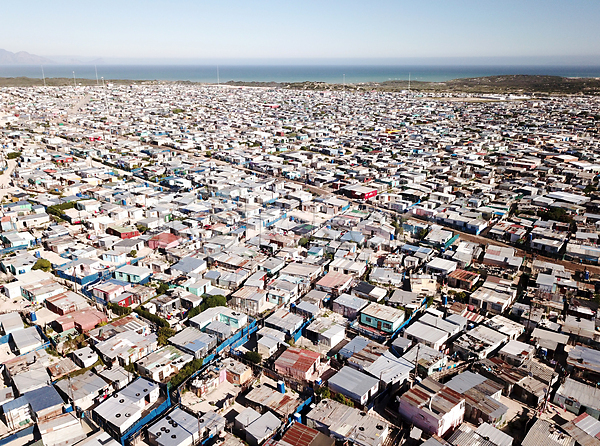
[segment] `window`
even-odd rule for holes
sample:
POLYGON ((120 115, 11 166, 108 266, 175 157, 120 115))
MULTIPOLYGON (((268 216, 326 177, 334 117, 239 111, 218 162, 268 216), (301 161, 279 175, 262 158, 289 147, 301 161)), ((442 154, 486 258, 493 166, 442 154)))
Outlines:
POLYGON ((365 322, 369 323, 373 322, 372 321, 371 317, 365 316, 365 322))
POLYGON ((383 323, 382 326, 384 330, 390 330, 392 329, 392 325, 389 323, 383 323))

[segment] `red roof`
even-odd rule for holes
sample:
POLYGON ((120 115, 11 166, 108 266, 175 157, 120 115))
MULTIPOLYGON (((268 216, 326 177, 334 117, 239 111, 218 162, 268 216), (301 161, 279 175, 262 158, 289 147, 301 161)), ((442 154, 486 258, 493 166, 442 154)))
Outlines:
POLYGON ((294 347, 290 347, 285 351, 282 354, 275 362, 276 366, 280 367, 291 368, 304 372, 308 372, 319 359, 320 357, 319 353, 294 347))
MULTIPOLYGON (((319 435, 323 435, 318 432, 317 430, 310 428, 303 424, 299 423, 294 423, 291 428, 287 430, 287 431, 282 438, 282 442, 284 442, 292 446, 309 446, 319 435)), ((333 444, 333 438, 330 443, 333 444)))
POLYGON ((180 238, 175 235, 169 232, 164 232, 152 237, 151 241, 152 240, 155 241, 159 241, 165 243, 170 243, 178 240, 180 238))

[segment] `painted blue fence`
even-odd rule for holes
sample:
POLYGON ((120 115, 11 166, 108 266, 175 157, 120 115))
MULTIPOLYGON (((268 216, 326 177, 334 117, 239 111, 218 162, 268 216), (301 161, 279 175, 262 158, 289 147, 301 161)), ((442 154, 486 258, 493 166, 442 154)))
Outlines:
POLYGON ((215 349, 218 354, 226 348, 248 336, 250 334, 257 330, 256 319, 251 319, 248 325, 229 338, 223 342, 215 349))
POLYGON ((257 325, 256 320, 252 319, 250 323, 242 330, 239 333, 239 338, 234 340, 229 343, 230 351, 246 343, 251 335, 259 329, 257 325))
MULTIPOLYGON (((404 321, 400 326, 394 333, 392 336, 392 340, 395 339, 402 329, 408 325, 416 314, 417 314, 419 310, 418 309, 414 311, 413 311, 406 321, 404 321)), ((427 298, 424 298, 421 303, 420 308, 422 308, 424 304, 427 308, 427 298)))
POLYGON ((294 341, 294 342, 298 342, 304 331, 313 321, 315 317, 311 317, 304 322, 298 330, 291 335, 294 341))
POLYGON ((83 277, 78 277, 67 274, 59 269, 55 271, 58 277, 71 281, 83 286, 92 284, 112 276, 112 270, 107 269, 98 273, 95 273, 82 278, 83 277))
MULTIPOLYGON (((296 412, 296 413, 300 413, 303 409, 307 407, 311 404, 313 400, 313 396, 310 396, 309 398, 305 400, 297 407, 296 412)), ((288 417, 288 422, 292 421, 293 417, 293 414, 288 417)))
POLYGON ((18 250, 27 249, 28 247, 28 245, 20 245, 18 246, 17 246, 6 248, 0 250, 0 255, 8 254, 14 252, 18 250))
POLYGON ((224 341, 216 347, 215 353, 206 356, 203 360, 203 367, 199 370, 193 373, 186 381, 191 381, 197 376, 203 373, 211 362, 215 359, 218 354, 228 347, 234 349, 246 342, 251 334, 258 330, 258 327, 255 319, 252 319, 248 325, 231 337, 224 341))

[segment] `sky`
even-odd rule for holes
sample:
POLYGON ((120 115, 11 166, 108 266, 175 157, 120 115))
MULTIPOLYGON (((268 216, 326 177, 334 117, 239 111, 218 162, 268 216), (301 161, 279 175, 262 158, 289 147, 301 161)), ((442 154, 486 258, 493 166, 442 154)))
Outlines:
POLYGON ((15 52, 24 51, 45 57, 72 56, 87 58, 101 58, 105 61, 128 60, 228 61, 233 62, 303 61, 404 60, 484 60, 551 62, 583 64, 587 61, 600 61, 600 2, 595 0, 439 0, 380 0, 374 1, 300 0, 218 0, 209 2, 202 0, 105 0, 101 2, 29 0, 4 2, 2 9, 3 22, 0 28, 0 48, 15 52))

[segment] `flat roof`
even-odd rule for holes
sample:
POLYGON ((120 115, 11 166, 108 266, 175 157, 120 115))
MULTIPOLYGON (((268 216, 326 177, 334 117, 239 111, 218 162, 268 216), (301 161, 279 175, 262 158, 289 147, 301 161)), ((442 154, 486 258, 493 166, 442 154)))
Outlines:
POLYGON ((350 394, 361 397, 369 392, 374 387, 378 386, 379 380, 348 366, 345 366, 328 380, 328 385, 347 391, 350 394))

